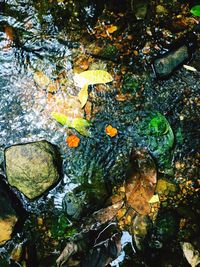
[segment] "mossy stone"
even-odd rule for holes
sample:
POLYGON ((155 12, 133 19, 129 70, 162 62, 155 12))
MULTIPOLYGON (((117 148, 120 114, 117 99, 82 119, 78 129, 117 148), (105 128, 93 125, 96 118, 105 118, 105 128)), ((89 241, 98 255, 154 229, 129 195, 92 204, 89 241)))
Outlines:
POLYGON ((46 141, 39 141, 35 142, 17 145, 12 146, 6 149, 5 151, 6 173, 8 181, 10 185, 15 187, 30 199, 33 199, 41 195, 54 184, 59 180, 60 175, 59 166, 61 163, 59 159, 59 155, 56 147, 46 141))

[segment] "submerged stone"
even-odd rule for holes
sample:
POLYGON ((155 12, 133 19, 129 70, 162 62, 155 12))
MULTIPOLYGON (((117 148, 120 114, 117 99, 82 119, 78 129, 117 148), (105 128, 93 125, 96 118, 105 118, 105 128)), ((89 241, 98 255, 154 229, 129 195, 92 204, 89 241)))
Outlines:
POLYGON ((6 241, 7 241, 12 238, 11 237, 14 227, 18 219, 14 209, 13 208, 11 204, 11 202, 7 193, 1 188, 0 189, 0 246, 4 245, 6 241))
POLYGON ((146 19, 145 18, 147 14, 148 6, 148 1, 144 0, 140 1, 142 0, 138 1, 138 0, 137 1, 133 1, 132 8, 134 12, 136 17, 138 20, 142 19, 146 19))
POLYGON ((6 172, 7 177, 10 185, 15 187, 19 190, 30 199, 34 199, 42 194, 59 180, 60 174, 59 170, 60 168, 61 161, 56 147, 46 141, 37 141, 39 142, 25 143, 27 144, 15 145, 10 147, 5 150, 6 172))

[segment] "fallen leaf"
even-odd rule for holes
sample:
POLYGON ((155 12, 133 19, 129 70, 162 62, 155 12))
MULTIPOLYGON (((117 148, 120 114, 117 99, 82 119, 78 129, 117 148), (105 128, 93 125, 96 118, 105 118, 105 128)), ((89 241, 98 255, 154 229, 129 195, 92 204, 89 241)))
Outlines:
POLYGON ((80 138, 79 138, 75 135, 70 135, 70 136, 66 138, 67 145, 71 148, 73 148, 78 147, 78 146, 80 142, 80 138))
POLYGON ((116 128, 112 127, 112 125, 108 125, 105 129, 106 134, 110 136, 111 137, 113 137, 117 135, 118 131, 116 128))
POLYGON ((90 136, 90 133, 88 129, 86 128, 90 126, 90 124, 86 119, 80 118, 76 118, 72 120, 71 128, 73 128, 77 130, 80 134, 86 136, 90 136))
POLYGON ((74 81, 76 85, 82 88, 79 93, 78 96, 79 99, 81 103, 82 108, 83 108, 87 101, 88 97, 88 86, 91 85, 97 84, 106 83, 113 81, 113 79, 111 75, 107 72, 103 70, 88 70, 74 75, 74 81))
POLYGON ((91 135, 87 128, 88 127, 90 126, 90 123, 86 120, 82 118, 70 118, 67 116, 61 113, 56 112, 52 112, 51 115, 55 120, 64 126, 66 126, 70 128, 73 128, 82 135, 87 136, 91 135))
POLYGON ((196 72, 197 70, 197 69, 191 66, 187 65, 183 65, 184 68, 191 71, 196 72))
POLYGON ((112 76, 106 71, 102 70, 88 70, 74 75, 74 81, 78 86, 82 88, 85 84, 92 85, 96 84, 112 82, 113 80, 112 76))
POLYGON ((88 97, 88 84, 85 84, 81 90, 80 91, 78 95, 78 98, 81 104, 82 109, 85 105, 87 101, 88 97))
POLYGON ((194 16, 199 16, 200 18, 200 5, 196 5, 192 7, 190 11, 194 16))
POLYGON ((153 197, 155 190, 157 177, 157 173, 154 161, 145 149, 141 149, 139 150, 133 150, 131 154, 130 167, 129 171, 127 175, 127 180, 125 184, 126 194, 126 205, 130 206, 135 210, 142 215, 146 215, 150 213, 150 207, 149 200, 153 197))
POLYGON ((65 125, 69 127, 71 127, 71 123, 69 117, 63 114, 55 112, 52 112, 51 114, 54 119, 58 122, 64 126, 65 125))
POLYGON ((69 241, 71 242, 67 242, 67 244, 57 260, 56 259, 56 263, 58 267, 62 266, 69 258, 69 257, 73 255, 78 251, 78 247, 77 244, 73 243, 75 242, 69 241))

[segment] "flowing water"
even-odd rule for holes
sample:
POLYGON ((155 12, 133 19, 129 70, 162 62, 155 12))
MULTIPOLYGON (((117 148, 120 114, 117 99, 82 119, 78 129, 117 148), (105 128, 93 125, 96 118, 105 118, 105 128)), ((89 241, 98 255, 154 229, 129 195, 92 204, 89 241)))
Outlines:
MULTIPOLYGON (((61 152, 63 160, 63 177, 59 184, 47 194, 37 200, 30 202, 18 192, 16 192, 23 206, 25 216, 20 223, 12 240, 0 249, 2 260, 1 266, 9 266, 8 261, 10 253, 15 245, 21 243, 27 243, 27 254, 36 253, 40 261, 27 260, 25 266, 55 266, 55 260, 59 254, 63 240, 63 232, 59 233, 53 228, 58 222, 58 218, 64 217, 62 202, 65 195, 87 180, 87 184, 91 184, 93 179, 109 180, 109 186, 124 180, 131 149, 135 146, 146 147, 146 139, 136 134, 136 125, 140 117, 145 117, 149 110, 155 110, 166 116, 173 130, 175 137, 182 135, 185 142, 176 140, 173 152, 172 165, 177 161, 182 161, 187 165, 194 165, 191 172, 196 184, 196 178, 198 165, 199 141, 199 98, 200 78, 199 51, 195 55, 191 64, 198 70, 194 72, 182 68, 165 81, 155 80, 151 65, 151 61, 157 53, 158 48, 165 52, 168 48, 168 43, 173 41, 176 31, 170 33, 166 31, 172 28, 169 24, 165 33, 166 37, 159 38, 163 29, 161 24, 166 22, 166 17, 162 15, 159 23, 154 16, 153 7, 158 1, 153 2, 146 20, 134 20, 134 1, 127 1, 125 7, 119 0, 115 7, 106 1, 81 1, 55 1, 7 0, 0 2, 0 161, 1 173, 5 176, 4 161, 4 149, 10 145, 42 140, 46 140, 58 146, 61 152), (109 85, 108 93, 96 92, 92 101, 97 111, 92 118, 92 138, 82 137, 80 146, 76 149, 69 149, 66 144, 67 129, 52 119, 51 112, 58 104, 50 99, 56 95, 60 99, 64 100, 77 95, 78 90, 73 81, 75 59, 95 41, 91 35, 95 25, 98 33, 98 19, 99 15, 105 24, 114 24, 115 20, 114 14, 121 14, 116 21, 122 35, 125 28, 121 43, 125 50, 135 51, 139 54, 131 57, 122 50, 121 56, 116 61, 114 55, 111 60, 106 57, 99 58, 94 55, 93 59, 98 66, 106 66, 108 71, 115 75, 115 85, 109 85), (133 99, 126 99, 119 102, 117 96, 121 87, 117 83, 117 75, 122 75, 126 72, 135 74, 138 78, 141 88, 133 99), (59 80, 59 91, 53 94, 49 93, 38 86, 34 78, 34 74, 39 71, 44 73, 53 81, 59 80), (115 126, 119 132, 115 140, 106 138, 104 128, 109 124, 115 126), (45 222, 44 229, 36 224, 41 217, 45 222), (152 48, 151 54, 143 52, 152 48), (147 41, 152 43, 149 48, 147 41)), ((125 256, 135 252, 129 248, 125 254, 125 248, 117 261, 112 261, 111 266, 131 266, 129 258, 125 256)), ((129 233, 123 232, 122 243, 131 243, 129 233)), ((165 173, 167 177, 175 174, 174 165, 165 173)), ((141 261, 139 266, 153 266, 154 260, 145 265, 141 261)), ((98 204, 94 202, 94 206, 88 208, 93 212, 98 204)), ((158 161, 159 172, 163 173, 162 167, 158 161)), ((173 11, 173 5, 169 4, 169 12, 173 11)), ((188 175, 188 167, 184 171, 184 175, 188 175)), ((179 1, 175 4, 180 8, 179 1)), ((178 174, 175 180, 179 182, 178 174)), ((189 266, 184 262, 182 266, 189 266)), ((181 33, 185 30, 178 29, 181 33)), ((139 258, 134 263, 138 264, 139 258)))

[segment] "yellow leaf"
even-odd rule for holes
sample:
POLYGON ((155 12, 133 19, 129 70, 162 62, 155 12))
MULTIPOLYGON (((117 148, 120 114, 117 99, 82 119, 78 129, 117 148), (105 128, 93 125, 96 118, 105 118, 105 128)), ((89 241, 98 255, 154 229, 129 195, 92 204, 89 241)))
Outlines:
POLYGON ((102 70, 89 70, 82 72, 79 74, 74 75, 74 79, 75 83, 77 83, 78 86, 82 87, 86 84, 91 85, 97 84, 106 83, 113 81, 113 79, 111 75, 106 71, 102 70))
POLYGON ((88 97, 88 84, 85 84, 81 90, 80 91, 78 95, 78 98, 81 103, 81 107, 82 109, 85 105, 87 101, 88 97))
POLYGON ((152 197, 148 202, 148 203, 152 204, 156 203, 160 201, 159 198, 158 194, 154 195, 152 197))
POLYGON ((79 93, 78 96, 78 98, 81 103, 81 107, 83 108, 87 101, 88 97, 88 85, 92 85, 96 84, 107 83, 113 81, 113 79, 111 75, 107 72, 103 70, 88 70, 74 75, 74 81, 77 85, 78 86, 82 88, 79 93))
POLYGON ((196 72, 197 70, 197 69, 191 66, 187 65, 183 65, 184 68, 191 71, 196 72))

